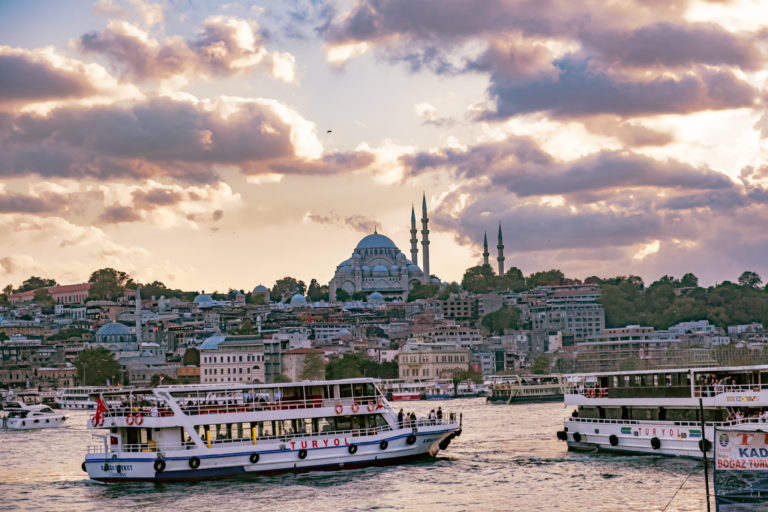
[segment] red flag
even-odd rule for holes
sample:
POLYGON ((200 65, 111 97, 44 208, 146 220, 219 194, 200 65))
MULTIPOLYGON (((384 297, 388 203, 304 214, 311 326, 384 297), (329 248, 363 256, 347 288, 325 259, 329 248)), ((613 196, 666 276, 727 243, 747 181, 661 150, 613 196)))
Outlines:
POLYGON ((102 413, 106 411, 107 409, 101 398, 99 395, 96 408, 96 412, 95 417, 100 418, 102 413))

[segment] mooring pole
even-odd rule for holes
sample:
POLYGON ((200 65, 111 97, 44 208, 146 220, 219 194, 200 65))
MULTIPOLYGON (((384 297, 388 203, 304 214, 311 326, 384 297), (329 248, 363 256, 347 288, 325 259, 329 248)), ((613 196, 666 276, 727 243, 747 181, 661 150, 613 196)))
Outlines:
POLYGON ((699 405, 700 421, 702 433, 701 447, 700 448, 703 454, 704 467, 705 485, 706 494, 707 512, 710 512, 709 486, 708 477, 708 468, 707 457, 706 453, 707 443, 704 418, 703 405, 703 401, 701 397, 699 399, 699 405))

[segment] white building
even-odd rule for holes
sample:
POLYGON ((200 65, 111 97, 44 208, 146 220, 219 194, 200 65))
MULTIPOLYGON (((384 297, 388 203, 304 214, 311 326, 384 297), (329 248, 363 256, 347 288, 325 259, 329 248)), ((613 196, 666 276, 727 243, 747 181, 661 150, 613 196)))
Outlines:
POLYGON ((254 336, 211 336, 200 347, 200 383, 261 383, 265 382, 264 340, 254 336))

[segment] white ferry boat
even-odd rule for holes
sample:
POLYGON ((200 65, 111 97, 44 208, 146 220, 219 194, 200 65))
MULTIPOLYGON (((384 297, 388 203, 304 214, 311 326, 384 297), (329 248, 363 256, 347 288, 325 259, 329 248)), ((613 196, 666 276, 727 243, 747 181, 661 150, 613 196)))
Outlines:
POLYGON ((0 419, 0 426, 5 429, 16 430, 27 430, 58 427, 66 421, 66 416, 53 410, 48 406, 41 403, 41 395, 36 391, 25 391, 9 395, 3 406, 4 415, 0 419))
POLYGON ((564 398, 565 382, 562 376, 558 375, 510 375, 508 376, 496 376, 490 377, 490 393, 487 398, 487 402, 496 404, 500 403, 505 404, 527 402, 535 402, 558 401, 564 398))
POLYGON ((54 400, 62 409, 79 410, 92 410, 96 408, 96 398, 99 393, 110 390, 110 387, 103 387, 91 386, 89 387, 84 386, 80 387, 65 388, 60 391, 54 400))
POLYGON ((190 385, 103 392, 96 413, 88 421, 89 430, 103 429, 102 443, 88 448, 82 467, 92 479, 103 482, 142 481, 192 481, 246 475, 349 469, 374 465, 387 465, 424 457, 433 457, 461 433, 461 421, 453 414, 446 414, 443 420, 420 419, 401 423, 377 386, 377 379, 360 379, 253 385, 190 385))
POLYGON ((715 428, 768 421, 768 365, 757 366, 721 367, 614 372, 567 375, 566 382, 565 404, 577 407, 572 416, 564 419, 564 430, 557 433, 559 439, 567 442, 569 450, 588 450, 635 454, 655 454, 677 456, 701 457, 704 450, 711 457, 715 428), (703 406, 705 426, 702 433, 699 411, 700 398, 703 406))

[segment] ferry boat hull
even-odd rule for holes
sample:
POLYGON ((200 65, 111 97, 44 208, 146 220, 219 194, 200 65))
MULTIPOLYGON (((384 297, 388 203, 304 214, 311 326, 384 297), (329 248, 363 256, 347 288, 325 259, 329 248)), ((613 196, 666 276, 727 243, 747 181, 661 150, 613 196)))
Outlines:
POLYGON ((439 429, 427 429, 414 434, 409 430, 367 440, 347 438, 339 441, 339 446, 324 446, 326 440, 319 439, 295 443, 292 449, 289 442, 287 448, 254 446, 251 451, 246 448, 233 452, 213 453, 209 450, 192 450, 176 453, 168 453, 161 457, 156 453, 143 453, 132 456, 115 456, 105 459, 103 455, 87 454, 83 467, 91 479, 106 483, 147 481, 160 482, 185 482, 248 476, 262 476, 284 473, 301 473, 313 471, 330 471, 399 464, 417 460, 435 457, 440 449, 445 449, 453 438, 461 433, 441 425, 439 429), (416 441, 409 445, 410 435, 416 436, 416 441), (352 445, 357 447, 354 454, 349 452, 352 445), (301 448, 306 443, 307 448, 301 448), (196 468, 190 467, 199 464, 196 468))
POLYGON ((414 401, 421 400, 423 396, 421 393, 415 392, 392 392, 392 401, 414 401))

